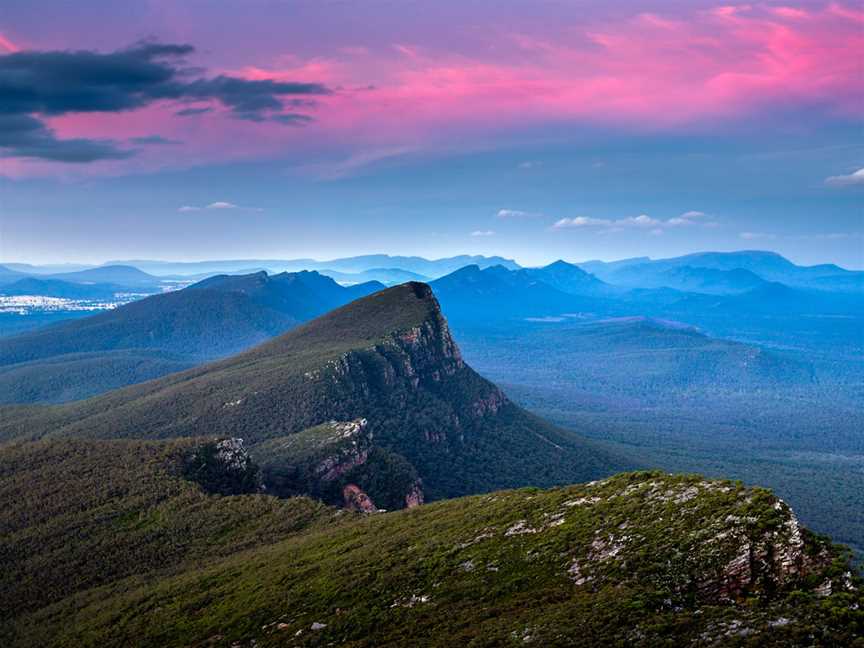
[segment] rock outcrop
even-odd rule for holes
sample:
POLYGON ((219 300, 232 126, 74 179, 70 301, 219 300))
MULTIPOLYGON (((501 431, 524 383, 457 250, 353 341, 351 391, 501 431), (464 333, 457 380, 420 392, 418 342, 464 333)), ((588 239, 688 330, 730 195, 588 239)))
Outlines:
POLYGON ((205 444, 196 448, 186 459, 182 470, 186 478, 197 483, 207 492, 228 495, 233 495, 260 492, 263 488, 259 468, 253 461, 240 438, 228 438, 205 444))
POLYGON ((343 489, 343 499, 345 508, 365 513, 373 513, 379 511, 372 500, 364 491, 354 484, 347 484, 343 489))

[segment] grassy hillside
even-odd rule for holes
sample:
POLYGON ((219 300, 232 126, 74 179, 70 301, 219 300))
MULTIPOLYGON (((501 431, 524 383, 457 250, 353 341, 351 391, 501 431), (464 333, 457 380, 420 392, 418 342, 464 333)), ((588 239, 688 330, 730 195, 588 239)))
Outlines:
MULTIPOLYGON (((182 563, 159 578, 118 576, 62 593, 54 603, 32 599, 18 606, 10 646, 328 646, 496 646, 701 645, 726 646, 859 645, 864 623, 861 583, 852 578, 842 553, 800 527, 789 509, 766 491, 692 477, 636 472, 595 483, 546 491, 520 490, 448 501, 399 512, 333 520, 307 504, 299 516, 294 502, 281 511, 268 510, 264 527, 291 510, 295 527, 273 542, 259 532, 247 550, 203 564, 182 563)), ((218 498, 190 490, 184 496, 197 502, 198 525, 217 535, 236 508, 267 501, 261 496, 218 498)), ((125 538, 154 518, 150 510, 113 519, 120 550, 113 550, 114 563, 126 564, 125 538)), ((93 501, 79 515, 101 518, 100 501, 93 501)), ((81 545, 66 546, 53 557, 58 565, 81 545)), ((166 444, 144 444, 148 455, 166 451, 166 444)), ((107 442, 74 443, 78 453, 107 442)), ((245 524, 260 525, 257 516, 247 515, 245 524)), ((33 461, 44 452, 21 451, 33 461)))
POLYGON ((4 504, 0 513, 0 586, 4 603, 0 608, 0 628, 13 616, 55 603, 75 593, 134 576, 139 580, 172 573, 182 568, 199 568, 214 558, 276 540, 334 514, 332 510, 319 503, 303 498, 282 500, 262 495, 212 497, 183 475, 184 460, 204 442, 198 438, 160 442, 70 440, 0 445, 0 499, 4 504))
POLYGON ((187 357, 163 352, 133 349, 102 352, 64 354, 50 358, 0 367, 0 403, 64 402, 92 396, 124 385, 142 382, 171 373, 187 369, 196 363, 187 357))

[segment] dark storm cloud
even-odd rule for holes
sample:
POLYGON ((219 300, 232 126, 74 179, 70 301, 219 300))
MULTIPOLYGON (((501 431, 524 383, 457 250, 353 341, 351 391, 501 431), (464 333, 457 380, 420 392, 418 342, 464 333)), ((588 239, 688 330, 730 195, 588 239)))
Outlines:
POLYGON ((181 109, 175 113, 176 116, 180 116, 182 117, 199 115, 207 113, 212 112, 212 107, 191 107, 189 108, 181 109))
POLYGON ((59 140, 43 122, 29 115, 0 115, 0 148, 7 157, 33 158, 72 163, 86 163, 98 160, 128 158, 135 154, 134 150, 122 149, 109 140, 102 140, 78 138, 59 140))
POLYGON ((149 136, 133 137, 129 139, 133 144, 142 145, 175 145, 183 143, 178 140, 168 139, 158 135, 151 135, 149 136))
MULTIPOLYGON (((0 147, 7 156, 36 157, 73 162, 87 162, 99 159, 116 159, 134 154, 109 141, 80 139, 76 140, 59 140, 37 116, 57 116, 71 113, 118 112, 138 109, 159 101, 168 100, 180 102, 215 102, 227 108, 233 117, 251 121, 272 121, 299 126, 310 121, 310 117, 295 113, 284 113, 285 107, 308 106, 311 102, 296 97, 328 94, 329 90, 321 84, 246 79, 222 75, 212 78, 201 77, 201 70, 184 66, 184 58, 195 50, 191 45, 146 43, 110 53, 87 51, 26 51, 0 56, 0 116, 5 120, 0 129, 0 147)), ((211 111, 211 107, 194 106, 176 112, 182 117, 211 111)))

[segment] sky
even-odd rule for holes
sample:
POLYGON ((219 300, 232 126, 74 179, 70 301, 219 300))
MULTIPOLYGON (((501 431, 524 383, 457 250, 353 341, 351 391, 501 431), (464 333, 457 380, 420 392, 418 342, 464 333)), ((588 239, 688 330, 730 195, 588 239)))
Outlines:
POLYGON ((592 0, 364 0, 76 0, 4 0, 0 9, 0 262, 102 262, 114 259, 329 258, 369 253, 411 254, 436 257, 465 253, 502 255, 527 264, 641 256, 664 257, 701 250, 770 249, 804 265, 827 262, 864 269, 864 10, 854 2, 759 2, 732 5, 702 0, 592 0))

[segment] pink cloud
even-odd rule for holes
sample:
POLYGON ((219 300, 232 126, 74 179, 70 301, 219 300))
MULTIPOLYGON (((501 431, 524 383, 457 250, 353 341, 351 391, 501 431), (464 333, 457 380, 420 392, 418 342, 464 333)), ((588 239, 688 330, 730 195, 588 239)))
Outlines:
POLYGON ((0 47, 8 53, 12 53, 20 51, 20 47, 13 42, 7 37, 4 34, 0 33, 0 47))
MULTIPOLYGON (((356 161, 373 144, 376 151, 410 150, 457 145, 467 146, 487 135, 553 122, 601 123, 641 130, 659 130, 764 118, 776 107, 817 106, 841 116, 864 117, 860 60, 864 45, 864 12, 836 2, 819 8, 736 4, 672 15, 659 11, 603 24, 565 26, 560 33, 512 33, 491 27, 478 32, 478 42, 470 51, 441 47, 436 38, 419 44, 385 43, 378 49, 348 46, 332 49, 329 54, 305 59, 289 54, 234 70, 214 70, 248 78, 321 82, 336 90, 332 95, 316 98, 315 108, 303 109, 316 120, 302 129, 237 121, 217 110, 199 118, 176 118, 177 105, 156 105, 132 113, 67 116, 50 120, 60 136, 127 138, 155 134, 185 142, 181 152, 171 150, 172 163, 189 163, 309 150, 322 146, 343 146, 356 161)), ((145 166, 165 155, 165 151, 147 151, 137 158, 112 164, 145 166)))

